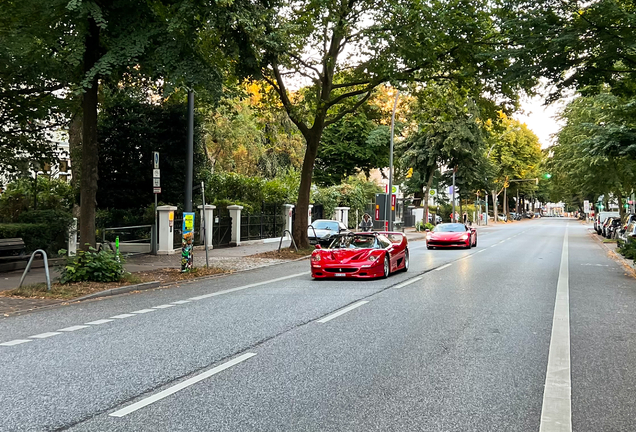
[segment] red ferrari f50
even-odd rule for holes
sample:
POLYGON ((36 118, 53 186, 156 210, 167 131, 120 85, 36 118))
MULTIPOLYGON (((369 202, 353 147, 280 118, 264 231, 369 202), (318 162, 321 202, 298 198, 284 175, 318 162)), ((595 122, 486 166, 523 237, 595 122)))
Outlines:
POLYGON ((313 278, 366 278, 387 277, 394 271, 408 271, 409 261, 408 241, 404 233, 392 232, 370 232, 368 233, 349 233, 336 236, 328 248, 322 249, 318 244, 311 257, 311 270, 313 278))

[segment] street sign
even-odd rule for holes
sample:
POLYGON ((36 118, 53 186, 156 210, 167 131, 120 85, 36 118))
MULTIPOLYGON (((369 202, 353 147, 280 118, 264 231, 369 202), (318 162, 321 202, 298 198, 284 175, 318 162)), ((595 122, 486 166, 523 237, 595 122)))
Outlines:
POLYGON ((153 169, 153 178, 160 178, 160 169, 153 169))
MULTIPOLYGON (((393 194, 397 194, 399 191, 399 187, 396 185, 392 185, 392 192, 393 194)), ((385 193, 388 193, 388 185, 385 185, 385 193)))
POLYGON ((584 200, 584 212, 587 213, 585 214, 590 213, 590 204, 589 200, 584 200))
POLYGON ((156 194, 160 194, 161 192, 161 187, 153 187, 153 193, 156 194))
POLYGON ((153 187, 160 187, 160 178, 153 178, 153 187))
POLYGON ((157 151, 153 152, 153 169, 159 169, 159 152, 155 152, 157 151))
POLYGON ((429 196, 435 198, 437 194, 437 190, 435 189, 430 189, 429 192, 429 196))

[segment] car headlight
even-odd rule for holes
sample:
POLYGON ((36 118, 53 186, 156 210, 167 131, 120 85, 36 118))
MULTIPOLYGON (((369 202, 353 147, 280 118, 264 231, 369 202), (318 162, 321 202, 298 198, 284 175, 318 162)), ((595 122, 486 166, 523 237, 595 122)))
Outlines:
POLYGON ((313 262, 317 262, 321 260, 321 256, 318 254, 314 255, 312 255, 311 260, 313 262))
POLYGON ((428 240, 430 240, 432 236, 430 233, 427 233, 426 238, 428 240))
POLYGON ((469 234, 465 234, 460 237, 464 240, 467 240, 469 238, 469 234))
POLYGON ((372 262, 377 260, 380 257, 377 255, 372 255, 368 257, 368 261, 372 261, 372 262))

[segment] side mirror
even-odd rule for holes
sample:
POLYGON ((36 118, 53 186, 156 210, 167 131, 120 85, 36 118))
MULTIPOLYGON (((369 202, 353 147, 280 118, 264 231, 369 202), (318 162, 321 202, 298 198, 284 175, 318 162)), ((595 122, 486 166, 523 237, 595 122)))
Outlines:
POLYGON ((473 233, 477 232, 476 231, 476 229, 474 228, 470 228, 470 231, 473 233))
POLYGON ((425 232, 430 232, 430 229, 425 229, 425 232))
POLYGON ((315 247, 315 249, 322 249, 320 244, 316 244, 315 247))

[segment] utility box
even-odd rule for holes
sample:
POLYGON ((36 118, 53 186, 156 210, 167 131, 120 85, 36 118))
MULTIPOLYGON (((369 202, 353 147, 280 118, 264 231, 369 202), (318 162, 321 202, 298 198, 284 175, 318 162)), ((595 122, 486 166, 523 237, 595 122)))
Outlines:
POLYGON ((394 193, 392 196, 392 202, 390 206, 387 206, 388 202, 388 194, 376 194, 375 199, 376 197, 375 209, 373 217, 374 223, 374 230, 388 230, 388 221, 390 214, 394 222, 395 220, 395 212, 396 196, 394 193))

